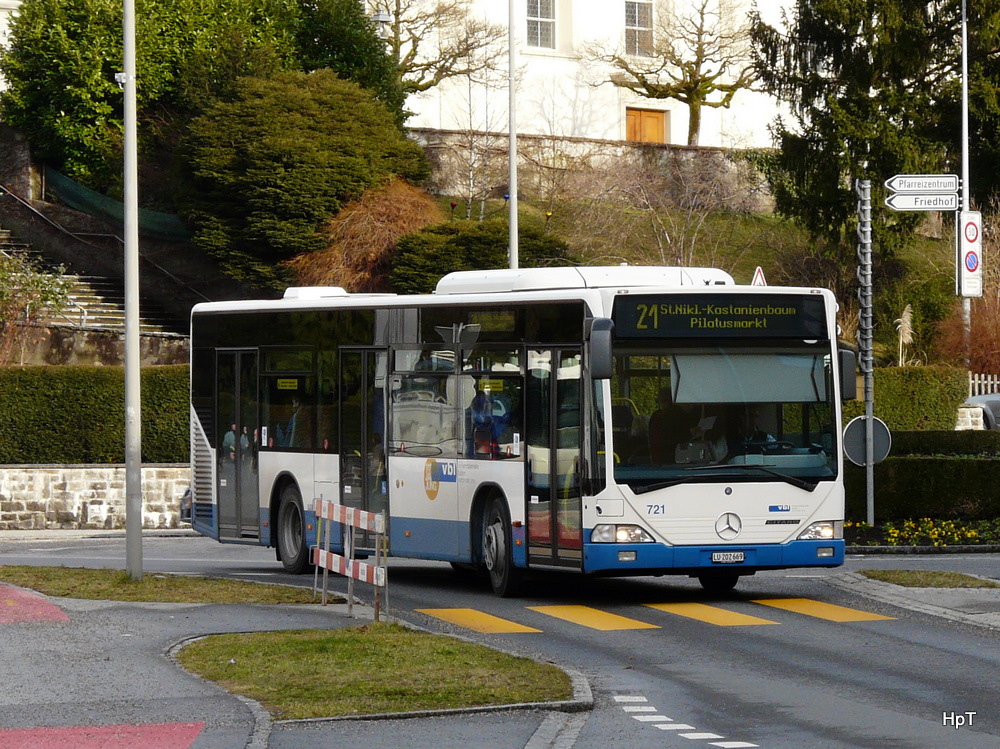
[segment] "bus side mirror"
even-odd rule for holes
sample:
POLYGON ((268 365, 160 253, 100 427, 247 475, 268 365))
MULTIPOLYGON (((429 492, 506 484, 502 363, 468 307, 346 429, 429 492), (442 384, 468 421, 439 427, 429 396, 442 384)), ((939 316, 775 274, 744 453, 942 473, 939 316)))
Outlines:
POLYGON ((595 318, 592 323, 590 334, 590 353, 589 360, 591 377, 595 380, 611 379, 613 373, 612 341, 614 326, 613 320, 606 318, 595 318))
POLYGON ((856 365, 856 356, 853 351, 845 349, 840 349, 838 353, 840 373, 841 395, 841 401, 853 400, 857 398, 856 365))

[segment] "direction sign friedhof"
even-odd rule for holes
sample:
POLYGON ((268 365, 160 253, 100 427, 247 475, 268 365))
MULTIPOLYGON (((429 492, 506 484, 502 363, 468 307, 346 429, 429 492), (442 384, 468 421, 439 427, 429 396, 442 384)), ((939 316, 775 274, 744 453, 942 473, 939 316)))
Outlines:
POLYGON ((953 211, 959 209, 959 202, 957 193, 895 193, 885 198, 885 204, 889 207, 899 211, 953 211))

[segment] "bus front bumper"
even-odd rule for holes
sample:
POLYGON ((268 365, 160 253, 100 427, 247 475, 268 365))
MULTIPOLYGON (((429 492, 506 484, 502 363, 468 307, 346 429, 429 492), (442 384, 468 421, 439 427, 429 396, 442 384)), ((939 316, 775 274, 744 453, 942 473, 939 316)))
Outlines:
POLYGON ((740 574, 751 574, 756 571, 809 567, 837 567, 844 563, 845 542, 841 540, 805 541, 800 540, 782 544, 762 545, 672 546, 655 543, 615 544, 587 543, 584 548, 584 573, 659 574, 698 574, 709 569, 734 571, 740 574))

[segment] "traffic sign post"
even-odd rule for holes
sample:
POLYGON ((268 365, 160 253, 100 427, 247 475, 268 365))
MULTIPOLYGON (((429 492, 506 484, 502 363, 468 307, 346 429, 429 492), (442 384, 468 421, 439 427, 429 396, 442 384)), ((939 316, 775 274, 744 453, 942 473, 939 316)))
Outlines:
POLYGON ((956 265, 957 295, 961 297, 981 297, 983 293, 982 272, 982 226, 981 213, 976 211, 961 211, 958 215, 956 230, 957 238, 956 265))

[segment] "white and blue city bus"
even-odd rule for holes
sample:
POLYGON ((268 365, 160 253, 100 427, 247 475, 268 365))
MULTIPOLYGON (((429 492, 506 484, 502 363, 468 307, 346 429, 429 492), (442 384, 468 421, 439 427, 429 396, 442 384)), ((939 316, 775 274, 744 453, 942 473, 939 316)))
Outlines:
POLYGON ((836 302, 827 290, 734 285, 728 273, 712 269, 621 266, 460 272, 443 277, 432 295, 349 294, 338 288, 289 288, 281 300, 199 303, 191 313, 192 519, 194 529, 221 542, 270 545, 287 571, 304 572, 316 534, 315 498, 387 514, 389 556, 449 561, 457 568, 485 568, 497 595, 513 595, 525 570, 553 570, 600 575, 694 575, 708 589, 725 590, 759 570, 842 565, 844 504, 840 398, 854 392, 854 355, 837 349, 836 302))

